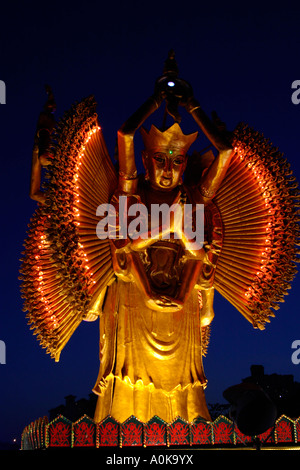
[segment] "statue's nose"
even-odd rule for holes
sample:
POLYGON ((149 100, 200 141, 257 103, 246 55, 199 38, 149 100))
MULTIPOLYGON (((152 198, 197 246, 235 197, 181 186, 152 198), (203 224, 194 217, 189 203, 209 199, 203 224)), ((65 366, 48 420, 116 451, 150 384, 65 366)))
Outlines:
POLYGON ((172 161, 167 159, 165 165, 164 170, 164 174, 169 177, 171 176, 172 168, 172 161))

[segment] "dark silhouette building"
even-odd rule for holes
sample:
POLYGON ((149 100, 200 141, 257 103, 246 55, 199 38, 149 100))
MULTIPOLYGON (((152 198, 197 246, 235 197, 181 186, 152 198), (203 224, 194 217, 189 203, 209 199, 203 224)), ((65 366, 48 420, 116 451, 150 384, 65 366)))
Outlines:
POLYGON ((84 415, 86 415, 93 419, 97 398, 95 394, 92 393, 89 395, 89 399, 82 398, 76 401, 76 396, 72 395, 65 396, 65 404, 60 405, 50 410, 49 411, 49 420, 51 421, 60 414, 71 421, 74 422, 84 415))
POLYGON ((242 383, 253 383, 261 387, 267 394, 277 407, 278 416, 283 414, 291 418, 298 418, 300 415, 300 383, 294 381, 293 375, 280 375, 275 373, 271 374, 265 374, 263 365, 252 365, 250 369, 252 375, 243 379, 242 378, 242 383))

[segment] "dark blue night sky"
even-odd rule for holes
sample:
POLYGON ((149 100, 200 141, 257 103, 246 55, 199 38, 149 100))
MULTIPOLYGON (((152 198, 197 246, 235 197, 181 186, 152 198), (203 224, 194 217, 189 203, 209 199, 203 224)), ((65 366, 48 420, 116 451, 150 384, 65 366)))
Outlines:
MULTIPOLYGON (((209 115, 214 109, 231 130, 241 121, 246 122, 271 140, 289 160, 296 176, 300 180, 300 153, 299 148, 300 106, 292 103, 292 83, 300 77, 300 35, 299 26, 300 6, 292 9, 272 2, 211 2, 211 6, 202 6, 208 2, 187 0, 181 4, 163 0, 148 3, 129 1, 93 2, 13 2, 1 7, 1 32, 0 79, 6 83, 6 104, 0 105, 1 167, 1 298, 0 339, 6 344, 6 364, 0 364, 0 441, 19 440, 24 427, 36 418, 46 415, 49 409, 63 403, 66 395, 72 394, 80 398, 88 397, 98 375, 98 323, 82 323, 63 351, 60 362, 56 363, 42 350, 27 326, 19 288, 18 273, 27 226, 37 204, 29 199, 31 155, 37 117, 45 101, 44 84, 49 82, 55 94, 58 118, 76 101, 94 93, 98 104, 98 115, 109 151, 113 155, 118 129, 130 114, 152 93, 155 80, 162 72, 163 64, 170 48, 175 50, 181 77, 192 84, 195 96, 209 115)), ((227 301, 216 295, 210 345, 204 365, 208 383, 206 394, 208 403, 224 402, 222 391, 249 375, 251 364, 263 364, 266 373, 291 374, 300 382, 300 366, 292 363, 292 342, 300 338, 300 311, 299 304, 300 276, 296 276, 287 300, 264 331, 255 330, 227 301)), ((189 132, 197 131, 196 123, 186 120, 189 132)), ((196 142, 200 150, 205 144, 200 139, 196 142)))

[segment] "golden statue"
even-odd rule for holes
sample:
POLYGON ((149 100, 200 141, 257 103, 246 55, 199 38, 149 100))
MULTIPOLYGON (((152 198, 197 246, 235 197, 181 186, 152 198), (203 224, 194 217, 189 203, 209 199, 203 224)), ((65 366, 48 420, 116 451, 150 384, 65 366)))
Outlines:
POLYGON ((199 416, 210 421, 204 393, 207 382, 201 361, 208 348, 211 323, 214 317, 213 300, 215 288, 256 328, 262 329, 284 297, 296 272, 298 233, 297 204, 298 196, 297 183, 286 160, 262 135, 242 123, 230 134, 216 116, 210 120, 195 99, 190 85, 180 78, 172 51, 165 64, 164 74, 156 82, 154 93, 125 123, 118 132, 117 162, 114 166, 107 151, 96 112, 96 104, 92 96, 75 104, 55 127, 46 126, 45 135, 51 137, 41 153, 34 147, 31 196, 40 203, 31 221, 22 264, 22 290, 29 321, 42 345, 57 362, 62 350, 82 320, 100 322, 100 371, 93 391, 99 395, 94 420, 99 421, 109 415, 122 422, 133 415, 144 423, 155 415, 169 423, 178 416, 190 422, 199 416), (188 112, 211 143, 213 150, 188 154, 190 146, 196 141, 197 132, 185 135, 180 128, 179 106, 188 112), (162 104, 166 103, 166 114, 175 121, 169 128, 141 127, 162 104), (145 173, 138 176, 133 137, 139 128, 145 145, 142 156, 145 173), (152 207, 168 208, 169 219, 153 217, 152 207), (40 189, 42 165, 46 168, 44 191, 40 189), (203 220, 204 224, 201 240, 196 236, 203 220))

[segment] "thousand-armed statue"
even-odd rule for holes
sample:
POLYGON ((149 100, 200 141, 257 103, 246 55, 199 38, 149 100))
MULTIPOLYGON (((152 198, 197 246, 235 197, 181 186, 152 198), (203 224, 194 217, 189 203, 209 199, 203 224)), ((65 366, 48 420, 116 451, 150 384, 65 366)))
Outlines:
POLYGON ((100 320, 100 368, 93 392, 99 395, 95 416, 97 422, 109 415, 122 422, 132 415, 145 422, 155 415, 169 423, 178 416, 190 422, 197 417, 210 420, 204 394, 206 383, 202 360, 207 351, 211 323, 214 317, 213 301, 215 289, 231 303, 254 327, 262 329, 282 301, 295 275, 299 237, 297 212, 299 192, 289 164, 279 151, 258 132, 241 123, 230 133, 217 117, 208 118, 193 94, 191 86, 179 77, 174 55, 170 53, 162 76, 155 83, 154 92, 119 129, 117 159, 114 163, 108 154, 98 119, 94 97, 89 97, 74 105, 57 124, 53 122, 54 99, 49 88, 49 99, 39 120, 33 154, 31 186, 31 197, 39 202, 29 226, 22 263, 22 290, 29 322, 42 346, 58 362, 62 350, 82 321, 100 320), (173 123, 167 128, 165 119, 161 128, 151 125, 151 115, 165 105, 166 115, 173 123), (188 152, 192 144, 197 147, 197 132, 204 133, 211 143, 211 150, 188 152), (191 134, 185 135, 179 126, 184 112, 194 117, 195 128, 191 134), (144 147, 141 156, 135 153, 135 133, 141 130, 144 147), (143 162, 145 172, 138 174, 139 159, 143 162), (152 208, 162 208, 161 215, 156 218, 152 208), (45 167, 45 182, 41 185, 41 170, 45 167))

